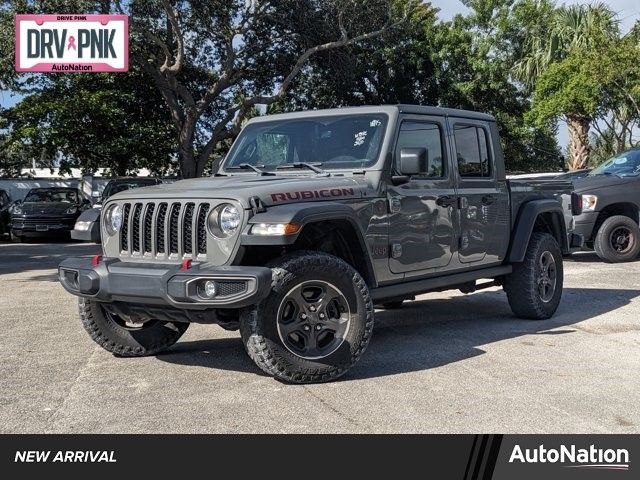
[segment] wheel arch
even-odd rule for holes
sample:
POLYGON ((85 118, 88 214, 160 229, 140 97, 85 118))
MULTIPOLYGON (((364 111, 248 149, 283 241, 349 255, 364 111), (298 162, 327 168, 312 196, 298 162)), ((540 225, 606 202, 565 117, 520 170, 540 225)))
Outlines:
POLYGON ((557 201, 549 199, 531 200, 520 207, 511 239, 511 244, 509 252, 507 256, 508 260, 513 263, 518 263, 523 261, 525 257, 527 248, 531 237, 534 232, 541 232, 551 234, 557 241, 564 255, 569 253, 569 248, 563 209, 557 201))
POLYGON ((346 204, 341 204, 326 202, 319 202, 311 204, 295 204, 272 207, 267 211, 253 216, 249 222, 249 226, 242 235, 241 242, 246 254, 257 249, 272 255, 301 250, 317 250, 339 257, 359 272, 369 287, 377 287, 377 282, 371 258, 368 251, 364 233, 352 208, 346 204), (260 237, 249 234, 249 228, 253 225, 262 223, 295 223, 302 226, 295 234, 283 236, 260 237))

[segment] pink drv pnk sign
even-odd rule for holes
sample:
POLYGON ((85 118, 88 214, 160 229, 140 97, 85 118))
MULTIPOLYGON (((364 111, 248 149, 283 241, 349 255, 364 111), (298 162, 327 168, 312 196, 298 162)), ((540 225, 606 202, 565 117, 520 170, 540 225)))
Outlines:
POLYGON ((124 72, 128 70, 128 15, 53 15, 16 15, 16 47, 15 52, 16 70, 20 72, 124 72))

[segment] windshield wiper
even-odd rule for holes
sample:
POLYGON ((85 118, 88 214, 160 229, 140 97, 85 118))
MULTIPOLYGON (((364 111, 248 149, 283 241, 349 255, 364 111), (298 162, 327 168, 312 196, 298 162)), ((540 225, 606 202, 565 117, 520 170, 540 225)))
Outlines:
POLYGON ((322 166, 322 163, 295 162, 295 163, 282 164, 277 166, 276 168, 277 169, 306 168, 313 171, 318 174, 327 176, 331 175, 327 172, 318 167, 322 166))
POLYGON ((250 170, 254 171, 260 175, 264 176, 271 175, 275 175, 273 172, 269 172, 263 169, 266 165, 261 165, 255 166, 247 163, 243 163, 236 166, 230 166, 225 168, 228 170, 235 169, 250 170))

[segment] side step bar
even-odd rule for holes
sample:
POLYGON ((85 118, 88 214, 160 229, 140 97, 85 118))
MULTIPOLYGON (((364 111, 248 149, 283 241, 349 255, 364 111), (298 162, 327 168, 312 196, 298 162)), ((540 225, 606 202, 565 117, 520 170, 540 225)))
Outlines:
POLYGON ((418 280, 387 286, 379 287, 371 290, 372 301, 376 302, 381 300, 406 296, 422 294, 427 292, 440 290, 458 286, 484 278, 495 278, 512 273, 512 265, 503 265, 501 266, 487 268, 454 274, 418 280))

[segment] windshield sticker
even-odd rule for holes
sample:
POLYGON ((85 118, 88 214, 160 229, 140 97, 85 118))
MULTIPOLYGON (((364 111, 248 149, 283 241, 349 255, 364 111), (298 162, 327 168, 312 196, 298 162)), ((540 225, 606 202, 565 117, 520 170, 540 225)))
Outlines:
POLYGON ((381 125, 381 121, 377 119, 375 119, 370 122, 370 127, 379 127, 381 125))
POLYGON ((357 133, 356 132, 355 137, 354 146, 359 146, 363 145, 366 139, 367 133, 367 131, 362 131, 357 133))

